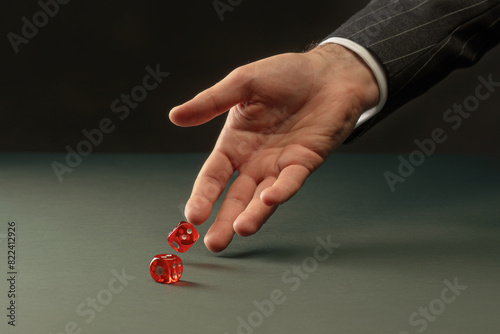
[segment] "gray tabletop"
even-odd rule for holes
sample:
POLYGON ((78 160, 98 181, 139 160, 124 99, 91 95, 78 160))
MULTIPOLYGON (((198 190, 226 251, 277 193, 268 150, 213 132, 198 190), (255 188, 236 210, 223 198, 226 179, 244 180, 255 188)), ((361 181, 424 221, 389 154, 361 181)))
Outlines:
MULTIPOLYGON (((402 161, 397 156, 334 155, 312 176, 296 197, 281 207, 257 235, 247 238, 236 237, 228 249, 220 254, 211 254, 200 239, 187 253, 179 254, 184 264, 184 274, 179 284, 165 285, 154 282, 149 273, 149 264, 154 254, 174 253, 166 241, 167 234, 183 217, 182 211, 197 172, 206 156, 201 154, 157 155, 90 155, 69 167, 63 155, 38 154, 0 154, 0 269, 4 278, 0 283, 1 333, 230 333, 455 333, 497 333, 500 326, 500 160, 491 157, 431 156, 413 170, 397 170, 402 161), (59 180, 54 171, 54 161, 68 167, 59 180), (393 190, 387 183, 392 174, 393 190)), ((208 221, 197 229, 204 235, 209 225, 208 221)))

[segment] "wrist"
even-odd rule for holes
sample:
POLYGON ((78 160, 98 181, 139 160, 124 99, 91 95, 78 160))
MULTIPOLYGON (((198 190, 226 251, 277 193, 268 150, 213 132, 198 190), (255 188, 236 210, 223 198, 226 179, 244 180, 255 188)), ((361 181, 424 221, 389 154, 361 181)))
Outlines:
MULTIPOLYGON (((378 82, 371 69, 362 58, 349 49, 341 45, 332 43, 328 43, 317 46, 306 54, 315 59, 319 73, 327 80, 331 80, 330 83, 343 85, 356 100, 360 107, 358 118, 364 111, 377 106, 379 102, 380 94, 378 82)), ((326 87, 330 86, 326 81, 326 87)))

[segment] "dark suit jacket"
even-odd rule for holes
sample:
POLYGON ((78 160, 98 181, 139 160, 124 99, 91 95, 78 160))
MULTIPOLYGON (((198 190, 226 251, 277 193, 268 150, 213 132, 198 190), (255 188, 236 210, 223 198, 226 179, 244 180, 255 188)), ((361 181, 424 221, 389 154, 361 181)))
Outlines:
POLYGON ((478 61, 482 55, 500 41, 500 0, 372 0, 368 5, 328 37, 343 37, 356 42, 371 51, 384 67, 388 78, 389 93, 386 105, 379 113, 356 129, 348 141, 364 132, 406 102, 423 93, 450 73, 454 69, 471 65, 478 61))

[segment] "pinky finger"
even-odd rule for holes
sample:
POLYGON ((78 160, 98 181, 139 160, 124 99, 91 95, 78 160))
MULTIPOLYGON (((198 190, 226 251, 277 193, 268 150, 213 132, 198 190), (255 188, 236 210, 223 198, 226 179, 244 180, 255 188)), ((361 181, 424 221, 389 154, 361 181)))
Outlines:
POLYGON ((306 179, 310 174, 310 172, 306 167, 299 165, 291 165, 284 168, 279 175, 277 179, 272 186, 264 190, 261 194, 261 200, 265 205, 272 206, 282 204, 287 201, 297 193, 304 183, 306 179))

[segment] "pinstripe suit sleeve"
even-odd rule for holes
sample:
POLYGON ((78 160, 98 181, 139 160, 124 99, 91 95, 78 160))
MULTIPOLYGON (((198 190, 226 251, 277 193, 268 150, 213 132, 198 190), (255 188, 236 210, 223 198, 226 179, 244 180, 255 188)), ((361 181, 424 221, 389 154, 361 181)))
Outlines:
POLYGON ((500 0, 372 0, 367 6, 326 38, 339 37, 349 39, 365 47, 383 64, 388 80, 389 97, 383 109, 367 122, 357 128, 348 140, 360 135, 403 104, 420 95, 449 74, 454 69, 469 66, 477 62, 484 53, 500 42, 500 0))

